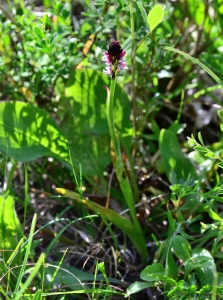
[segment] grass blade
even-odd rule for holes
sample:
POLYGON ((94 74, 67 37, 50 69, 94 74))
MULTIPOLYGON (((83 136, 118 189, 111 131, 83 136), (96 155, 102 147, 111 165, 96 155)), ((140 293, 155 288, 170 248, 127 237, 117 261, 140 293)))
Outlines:
POLYGON ((34 215, 31 226, 30 233, 28 240, 27 248, 26 250, 24 259, 23 264, 20 271, 17 282, 15 289, 14 294, 16 297, 16 299, 18 299, 17 297, 19 292, 19 288, 22 281, 22 278, 24 274, 25 269, 28 259, 29 256, 32 243, 33 236, 36 224, 37 218, 37 214, 34 214, 34 215))
POLYGON ((78 194, 74 192, 61 188, 56 188, 57 192, 70 198, 81 204, 85 205, 90 209, 97 213, 98 213, 108 220, 110 222, 111 222, 126 233, 135 246, 138 252, 142 257, 146 256, 144 245, 144 240, 140 238, 140 232, 131 221, 128 220, 121 216, 116 212, 110 209, 108 209, 104 207, 92 202, 86 198, 82 197, 78 194))
POLYGON ((165 46, 164 49, 177 53, 183 56, 188 59, 189 59, 193 62, 197 64, 204 70, 219 84, 223 87, 223 81, 219 80, 221 79, 216 75, 206 66, 197 59, 193 58, 193 57, 177 49, 171 47, 165 46))
POLYGON ((22 286, 20 290, 18 291, 13 299, 13 300, 17 300, 21 299, 21 295, 24 293, 31 283, 38 272, 43 263, 44 263, 45 257, 44 253, 42 253, 39 258, 33 269, 31 273, 25 282, 22 286))

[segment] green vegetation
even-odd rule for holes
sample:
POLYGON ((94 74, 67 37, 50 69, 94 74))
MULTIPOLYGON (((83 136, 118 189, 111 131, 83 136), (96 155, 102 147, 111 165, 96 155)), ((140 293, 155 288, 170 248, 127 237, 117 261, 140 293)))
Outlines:
POLYGON ((222 176, 223 160, 222 145, 223 129, 222 96, 223 6, 220 0, 205 0, 163 1, 159 3, 148 1, 71 0, 15 1, 2 1, 0 8, 0 165, 0 299, 135 299, 223 299, 222 249, 223 245, 223 181, 222 176))

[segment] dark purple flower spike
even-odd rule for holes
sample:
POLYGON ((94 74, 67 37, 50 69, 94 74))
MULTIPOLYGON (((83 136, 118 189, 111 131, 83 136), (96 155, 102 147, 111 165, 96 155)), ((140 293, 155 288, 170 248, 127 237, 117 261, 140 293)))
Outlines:
POLYGON ((127 68, 126 64, 124 60, 124 56, 126 55, 126 51, 125 51, 121 48, 120 43, 115 40, 109 45, 109 47, 108 51, 105 51, 102 60, 105 61, 105 62, 107 66, 104 71, 105 74, 108 74, 112 76, 112 78, 115 78, 117 74, 118 74, 120 70, 127 69, 127 68))

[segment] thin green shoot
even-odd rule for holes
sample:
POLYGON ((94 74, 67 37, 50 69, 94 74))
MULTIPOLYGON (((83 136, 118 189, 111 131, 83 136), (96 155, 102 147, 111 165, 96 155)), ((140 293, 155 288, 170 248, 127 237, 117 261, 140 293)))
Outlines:
POLYGON ((79 221, 83 221, 81 220, 97 217, 97 215, 88 215, 90 216, 85 216, 75 220, 71 221, 65 226, 61 229, 59 233, 57 233, 57 234, 50 243, 48 247, 47 247, 45 252, 46 258, 47 258, 50 252, 57 241, 61 236, 66 229, 73 224, 79 221))
POLYGON ((107 221, 107 219, 102 215, 104 214, 100 213, 99 214, 107 228, 112 238, 114 245, 114 247, 117 254, 118 248, 117 239, 116 239, 113 231, 111 227, 107 221))
MULTIPOLYGON (((35 213, 34 215, 31 226, 29 237, 27 241, 27 246, 24 259, 23 262, 20 272, 18 276, 18 278, 14 293, 15 296, 20 295, 19 292, 19 288, 22 282, 22 277, 23 277, 26 266, 29 256, 31 248, 33 238, 34 234, 35 226, 36 226, 37 216, 35 213)), ((42 263, 42 256, 40 256, 39 261, 39 263, 42 263)))
MULTIPOLYGON (((75 181, 77 188, 79 194, 82 199, 83 192, 82 179, 82 168, 80 162, 79 165, 79 179, 80 177, 79 182, 77 178, 77 177, 73 163, 73 161, 72 159, 70 149, 69 152, 70 163, 72 167, 72 170, 75 181)), ((88 231, 93 235, 93 231, 92 226, 89 226, 89 224, 87 224, 88 231)), ((81 205, 82 211, 83 216, 86 216, 86 210, 85 210, 83 205, 81 205)))
POLYGON ((133 137, 136 137, 137 127, 136 121, 137 117, 136 106, 136 97, 135 92, 136 94, 135 81, 136 66, 135 57, 136 53, 135 44, 135 40, 134 21, 134 17, 133 0, 130 0, 129 9, 130 7, 130 16, 131 34, 132 47, 131 52, 131 74, 132 76, 131 81, 131 85, 132 93, 131 98, 133 109, 133 137))
POLYGON ((14 257, 14 253, 20 250, 20 248, 24 241, 24 238, 20 239, 20 240, 15 249, 14 249, 12 254, 11 255, 8 259, 6 263, 6 265, 10 265, 10 264, 12 261, 14 257))
POLYGON ((184 90, 182 90, 181 97, 180 105, 177 117, 176 123, 179 124, 181 115, 182 113, 183 105, 184 101, 184 97, 185 93, 184 95, 184 90))
POLYGON ((14 296, 13 300, 17 300, 21 299, 22 294, 23 294, 30 285, 35 277, 37 275, 40 268, 44 263, 45 257, 44 253, 41 253, 41 254, 32 271, 29 276, 25 282, 22 286, 20 290, 18 290, 15 294, 15 298, 14 296))
MULTIPOLYGON (((72 170, 75 181, 79 194, 82 195, 82 178, 79 185, 79 183, 76 175, 75 169, 73 163, 73 161, 71 156, 71 152, 69 149, 69 153, 70 163, 72 167, 72 170)), ((80 176, 81 178, 82 174, 81 163, 80 165, 79 163, 80 176)))
MULTIPOLYGON (((109 288, 96 288, 94 289, 86 289, 70 291, 64 291, 54 292, 42 293, 42 297, 54 296, 65 295, 71 295, 88 294, 93 294, 110 295, 122 295, 124 298, 125 294, 122 292, 118 292, 109 288)), ((25 294, 22 296, 26 297, 30 297, 30 294, 25 294)))
POLYGON ((25 164, 24 164, 25 180, 24 191, 25 195, 24 200, 24 213, 23 228, 25 228, 26 219, 27 213, 27 208, 29 204, 30 200, 29 194, 28 191, 28 174, 27 169, 25 164))
POLYGON ((217 298, 216 299, 217 294, 218 280, 218 273, 216 273, 214 277, 212 288, 211 296, 211 300, 216 300, 217 298))
POLYGON ((52 287, 54 281, 63 262, 65 257, 68 250, 68 247, 64 252, 64 253, 58 265, 55 269, 55 271, 51 279, 47 288, 46 287, 46 291, 49 291, 52 287))
MULTIPOLYGON (((94 272, 94 277, 93 284, 92 288, 93 290, 94 291, 96 287, 96 283, 98 272, 98 261, 96 261, 96 264, 94 272)), ((93 300, 95 298, 95 294, 93 291, 92 295, 93 300)))
POLYGON ((102 274, 104 278, 107 285, 109 285, 109 281, 105 270, 105 266, 104 262, 98 263, 98 260, 97 262, 97 268, 102 274))
MULTIPOLYGON (((2 293, 6 300, 10 300, 12 299, 8 296, 8 292, 6 289, 6 293, 0 285, 0 293, 2 293)), ((2 299, 1 296, 0 298, 2 299)))
MULTIPOLYGON (((70 222, 70 219, 64 218, 59 218, 61 219, 57 219, 49 221, 48 223, 44 225, 36 231, 33 233, 33 237, 39 233, 41 231, 51 225, 55 224, 59 222, 64 222, 62 221, 70 222)), ((10 266, 12 262, 16 255, 18 255, 18 254, 21 250, 22 249, 24 248, 29 241, 29 237, 22 245, 20 249, 17 251, 16 252, 14 251, 13 257, 12 257, 8 266, 10 266)), ((86 218, 99 217, 96 215, 93 215, 89 216, 85 216, 84 218, 86 218)), ((76 222, 83 219, 83 216, 82 218, 79 218, 74 221, 76 222)))
POLYGON ((189 55, 177 49, 171 47, 165 46, 164 49, 177 53, 183 56, 188 59, 189 59, 193 62, 197 64, 209 74, 215 81, 223 87, 223 81, 215 74, 206 66, 197 59, 196 59, 189 55))

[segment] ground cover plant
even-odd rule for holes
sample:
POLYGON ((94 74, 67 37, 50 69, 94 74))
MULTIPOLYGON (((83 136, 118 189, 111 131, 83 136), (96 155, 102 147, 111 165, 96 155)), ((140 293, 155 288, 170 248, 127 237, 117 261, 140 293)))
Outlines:
POLYGON ((0 299, 201 299, 223 299, 222 249, 223 245, 222 184, 222 134, 223 130, 222 95, 222 51, 223 43, 222 2, 217 0, 159 1, 92 1, 88 0, 70 1, 27 1, 2 1, 0 8, 0 76, 1 80, 0 99, 0 159, 1 163, 0 230, 0 299))

